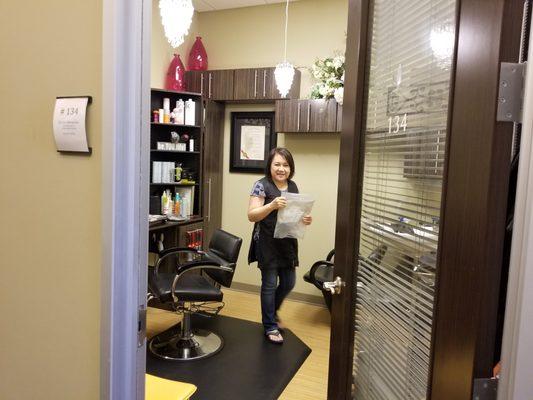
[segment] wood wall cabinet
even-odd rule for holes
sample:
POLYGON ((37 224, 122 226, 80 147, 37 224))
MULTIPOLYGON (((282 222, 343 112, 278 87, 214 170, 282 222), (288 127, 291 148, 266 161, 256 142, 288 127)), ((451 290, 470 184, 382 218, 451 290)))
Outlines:
POLYGON ((237 69, 234 72, 234 100, 264 100, 293 99, 298 98, 300 90, 301 72, 295 69, 295 75, 291 89, 286 97, 282 97, 277 88, 274 75, 275 68, 271 67, 267 68, 237 69))
POLYGON ((201 93, 204 98, 212 100, 224 101, 233 100, 234 70, 210 70, 206 71, 187 71, 185 74, 185 79, 188 90, 195 92, 201 93))
POLYGON ((313 132, 318 133, 339 132, 341 128, 341 122, 338 117, 338 104, 334 99, 328 100, 319 99, 307 100, 299 99, 297 100, 282 100, 276 101, 276 132, 293 133, 309 133, 313 132))
POLYGON ((291 89, 286 97, 282 97, 277 89, 274 76, 275 67, 268 67, 264 68, 256 68, 225 70, 189 71, 185 72, 185 79, 188 90, 198 92, 202 94, 206 99, 218 101, 238 101, 259 102, 272 101, 280 99, 295 99, 299 97, 300 90, 301 74, 300 70, 295 70, 295 75, 291 89))

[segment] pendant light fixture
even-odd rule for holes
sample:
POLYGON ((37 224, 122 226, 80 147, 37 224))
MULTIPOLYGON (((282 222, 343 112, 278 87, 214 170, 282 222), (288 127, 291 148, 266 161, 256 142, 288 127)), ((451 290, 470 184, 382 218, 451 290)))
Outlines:
POLYGON ((287 61, 287 40, 288 20, 288 16, 289 0, 286 1, 285 22, 284 49, 284 61, 278 64, 274 72, 276 84, 277 88, 280 93, 282 97, 286 97, 292 85, 293 80, 295 72, 294 66, 287 61))
POLYGON ((174 49, 183 43, 185 37, 188 33, 191 24, 194 11, 192 0, 159 0, 160 13, 165 35, 168 41, 174 49))

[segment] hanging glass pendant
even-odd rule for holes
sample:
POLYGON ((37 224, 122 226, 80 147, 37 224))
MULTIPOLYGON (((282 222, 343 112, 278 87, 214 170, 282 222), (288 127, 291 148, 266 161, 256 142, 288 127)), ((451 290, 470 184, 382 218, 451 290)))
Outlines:
POLYGON ((280 93, 282 97, 286 97, 290 91, 295 73, 294 66, 288 62, 284 61, 276 66, 274 73, 277 88, 280 93))
POLYGON ((293 80, 295 72, 294 66, 287 61, 287 42, 288 20, 288 16, 289 0, 287 0, 285 10, 285 21, 284 44, 284 61, 278 64, 274 72, 275 79, 277 88, 280 93, 282 97, 286 97, 289 92, 292 85, 293 80))
POLYGON ((182 44, 186 35, 187 35, 191 24, 194 11, 192 0, 159 0, 160 13, 165 35, 171 46, 175 48, 182 44))

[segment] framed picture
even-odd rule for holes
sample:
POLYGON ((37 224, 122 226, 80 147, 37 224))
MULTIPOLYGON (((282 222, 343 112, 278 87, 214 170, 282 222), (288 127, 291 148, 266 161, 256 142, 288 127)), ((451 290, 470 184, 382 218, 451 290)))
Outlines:
POLYGON ((231 112, 231 119, 230 167, 230 172, 238 172, 261 173, 264 171, 269 153, 271 149, 276 147, 277 138, 274 128, 274 112, 231 112))

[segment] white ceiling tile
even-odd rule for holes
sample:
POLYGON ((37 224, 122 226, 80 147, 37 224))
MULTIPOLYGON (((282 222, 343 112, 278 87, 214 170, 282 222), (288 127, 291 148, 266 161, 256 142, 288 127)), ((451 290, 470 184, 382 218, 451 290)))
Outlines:
POLYGON ((194 8, 197 12, 211 11, 215 10, 215 8, 209 4, 208 0, 193 0, 193 4, 194 8))

